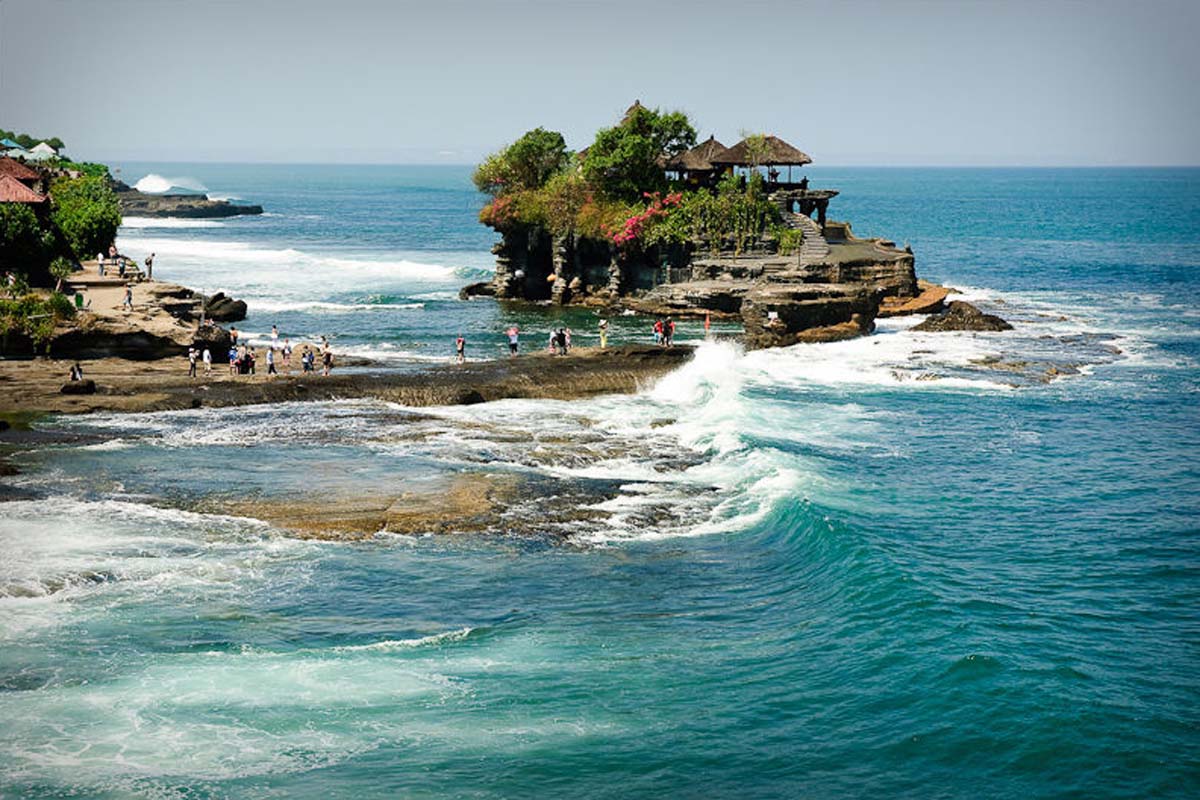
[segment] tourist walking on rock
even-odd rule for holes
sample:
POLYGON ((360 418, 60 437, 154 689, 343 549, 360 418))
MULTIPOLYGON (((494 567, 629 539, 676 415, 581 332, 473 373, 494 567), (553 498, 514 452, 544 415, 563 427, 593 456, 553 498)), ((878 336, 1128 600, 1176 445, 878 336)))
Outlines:
POLYGON ((285 339, 282 353, 283 363, 286 371, 290 374, 290 359, 292 352, 292 348, 290 344, 290 339, 285 339))
POLYGON ((230 370, 230 374, 234 375, 238 374, 239 364, 239 353, 236 347, 231 346, 231 347, 228 353, 228 358, 230 370))
POLYGON ((239 332, 236 326, 231 326, 230 330, 231 340, 232 345, 236 347, 238 344, 239 336, 239 332))
POLYGON ((519 331, 518 327, 514 325, 508 329, 507 333, 509 345, 510 357, 518 355, 519 343, 519 331))
POLYGON ((105 277, 106 274, 105 269, 106 262, 105 261, 105 256, 103 252, 97 254, 98 272, 99 277, 105 277))
POLYGON ((153 280, 153 262, 156 254, 152 252, 145 260, 145 264, 147 272, 147 280, 153 280))
POLYGON ((77 362, 69 369, 69 377, 70 381, 74 382, 83 381, 83 371, 81 365, 77 362))
POLYGON ((333 363, 332 350, 326 349, 323 355, 323 376, 329 376, 330 374, 333 363))
POLYGON ((127 310, 133 310, 132 288, 128 284, 125 288, 125 292, 122 307, 127 310))
POLYGON ((277 326, 272 324, 271 333, 271 345, 273 348, 278 346, 278 340, 279 336, 277 326))
POLYGON ((663 327, 663 334, 665 346, 669 347, 673 346, 673 339, 675 331, 675 324, 669 316, 664 322, 663 327))
POLYGON ((570 328, 565 328, 563 331, 563 344, 564 354, 570 351, 572 340, 572 332, 570 328))
POLYGON ((656 319, 653 328, 655 344, 660 345, 662 344, 663 334, 663 321, 660 319, 656 319))
POLYGON ((256 374, 255 363, 256 365, 256 353, 252 345, 247 350, 246 358, 247 360, 248 373, 252 375, 256 374))
POLYGON ((190 347, 188 351, 189 370, 188 375, 193 378, 197 377, 197 352, 194 347, 190 347))
POLYGON ((205 347, 203 351, 202 358, 205 368, 205 372, 206 376, 210 376, 212 373, 212 355, 209 348, 205 347))
POLYGON ((278 374, 276 369, 275 358, 275 349, 273 346, 268 349, 266 358, 267 360, 267 375, 269 376, 278 374))
POLYGON ((603 349, 607 347, 607 340, 609 324, 607 320, 602 318, 599 323, 600 347, 603 349))
POLYGON ((465 363, 465 338, 460 334, 457 338, 455 343, 457 363, 465 363))

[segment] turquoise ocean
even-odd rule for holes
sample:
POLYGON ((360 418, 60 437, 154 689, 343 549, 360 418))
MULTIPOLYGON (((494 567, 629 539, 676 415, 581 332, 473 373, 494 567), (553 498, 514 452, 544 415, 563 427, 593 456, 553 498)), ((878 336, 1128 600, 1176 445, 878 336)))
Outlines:
MULTIPOLYGON (((829 216, 913 247, 920 276, 949 284, 1016 326, 1010 333, 916 334, 913 319, 883 320, 873 337, 745 354, 727 340, 703 342, 694 361, 637 394, 570 402, 518 400, 421 412, 361 401, 57 419, 38 424, 78 438, 18 453, 17 499, 0 505, 0 798, 646 797, 1189 798, 1200 792, 1200 169, 846 169, 811 168, 812 185, 841 189, 829 216), (299 540, 252 519, 212 513, 213 499, 325 497, 404 490, 477 475, 511 477, 524 487, 486 535, 397 536, 347 543, 299 540)), ((459 286, 488 277, 494 235, 475 221, 480 202, 465 167, 121 164, 121 177, 199 189, 264 205, 265 216, 215 221, 126 219, 118 246, 134 258, 155 252, 157 277, 247 299, 251 338, 329 336, 336 351, 378 358, 394 369, 437 368, 462 332, 472 358, 500 357, 505 326, 520 323, 527 346, 540 346, 552 325, 569 324, 585 345, 595 338, 595 315, 457 300, 459 286)), ((648 341, 649 321, 625 316, 615 321, 617 340, 648 341)))

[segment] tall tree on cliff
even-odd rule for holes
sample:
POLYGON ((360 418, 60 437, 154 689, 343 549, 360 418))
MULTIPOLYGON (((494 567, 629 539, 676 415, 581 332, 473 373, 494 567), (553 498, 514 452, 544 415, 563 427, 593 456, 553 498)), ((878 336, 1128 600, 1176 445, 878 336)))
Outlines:
POLYGON ((117 198, 106 178, 85 176, 78 178, 60 178, 52 184, 50 193, 53 205, 51 221, 61 233, 72 253, 78 259, 83 259, 105 250, 114 242, 117 230, 122 222, 117 198))
POLYGON ((586 180, 608 198, 634 202, 640 201, 645 193, 665 190, 667 185, 663 166, 666 160, 694 146, 697 132, 683 112, 663 112, 658 109, 648 109, 639 103, 634 103, 618 126, 600 130, 584 158, 583 170, 586 180))
POLYGON ((527 132, 514 143, 489 156, 478 166, 473 175, 473 181, 479 190, 488 194, 497 195, 540 188, 553 176, 563 171, 569 162, 569 155, 562 134, 539 127, 527 132))

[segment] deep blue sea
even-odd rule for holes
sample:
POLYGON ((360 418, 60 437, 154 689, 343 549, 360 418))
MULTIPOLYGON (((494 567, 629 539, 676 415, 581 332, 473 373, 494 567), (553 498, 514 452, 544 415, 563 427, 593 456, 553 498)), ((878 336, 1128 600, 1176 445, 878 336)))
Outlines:
MULTIPOLYGON (((1197 798, 1200 785, 1200 169, 818 169, 812 184, 841 189, 829 216, 913 247, 920 276, 958 287, 967 299, 1014 322, 1013 332, 916 334, 913 319, 884 320, 870 338, 745 354, 728 341, 704 342, 695 361, 638 394, 571 402, 511 401, 410 413, 381 403, 343 402, 50 420, 39 424, 95 437, 21 453, 13 484, 36 495, 0 508, 0 797, 199 798, 247 797, 1197 798), (300 540, 253 519, 213 512, 217 500, 338 498, 442 487, 463 480, 509 480, 522 487, 485 535, 379 536, 357 544, 300 540)), ((156 252, 156 276, 248 299, 250 336, 330 337, 335 348, 407 368, 447 361, 460 331, 473 358, 499 357, 506 325, 518 321, 532 347, 564 319, 587 344, 596 317, 457 300, 459 286, 487 276, 493 235, 480 225, 468 168, 122 164, 128 183, 148 175, 265 205, 266 216, 214 222, 127 220, 118 245, 132 257, 156 252)), ((649 339, 646 319, 619 318, 617 339, 649 339)))

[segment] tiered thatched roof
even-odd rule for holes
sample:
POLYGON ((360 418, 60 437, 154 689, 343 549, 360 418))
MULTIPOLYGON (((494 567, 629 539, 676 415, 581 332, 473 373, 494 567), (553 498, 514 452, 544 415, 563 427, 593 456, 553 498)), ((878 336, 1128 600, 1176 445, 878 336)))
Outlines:
POLYGON ((811 163, 812 159, 806 154, 775 136, 764 136, 765 150, 756 160, 751 158, 749 141, 745 139, 711 159, 712 163, 717 166, 787 165, 798 166, 811 163))
POLYGON ((696 172, 711 171, 715 169, 713 159, 726 152, 726 148, 711 135, 708 140, 702 142, 693 148, 670 159, 666 164, 667 169, 689 172, 696 172))

